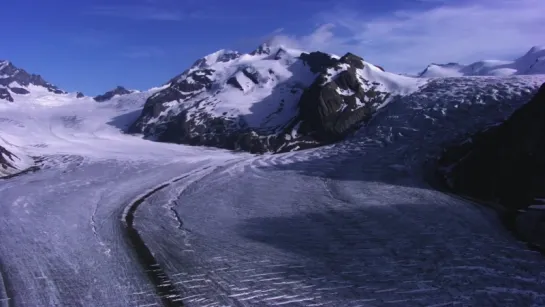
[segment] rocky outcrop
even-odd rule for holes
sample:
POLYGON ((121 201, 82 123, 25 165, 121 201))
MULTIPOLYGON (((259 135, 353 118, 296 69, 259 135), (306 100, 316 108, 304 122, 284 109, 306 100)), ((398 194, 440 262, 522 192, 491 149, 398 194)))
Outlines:
POLYGON ((10 102, 14 102, 14 100, 9 91, 7 88, 0 87, 0 100, 2 100, 10 102))
MULTIPOLYGON (((529 217, 532 213, 526 209, 536 203, 536 199, 545 199, 545 84, 543 84, 535 96, 526 104, 514 112, 509 118, 499 125, 491 127, 477 134, 460 144, 447 148, 440 159, 437 173, 450 189, 455 192, 482 200, 499 203, 505 210, 507 219, 512 226, 521 229, 520 225, 530 226, 528 221, 544 221, 540 218, 529 217), (525 211, 524 215, 519 216, 521 210, 525 211)), ((545 232, 534 235, 545 237, 545 232)), ((543 227, 535 227, 541 231, 543 227)), ((525 233, 529 233, 526 227, 525 233)))
MULTIPOLYGON (((9 168, 14 168, 13 161, 16 156, 3 147, 1 145, 0 147, 0 166, 4 171, 8 169, 9 168)), ((2 173, 1 171, 0 174, 2 173)))
POLYGON ((337 60, 324 53, 317 52, 309 54, 302 54, 301 58, 309 64, 312 70, 320 73, 312 85, 305 90, 299 102, 299 118, 301 122, 299 133, 307 136, 311 136, 320 143, 329 143, 340 140, 353 131, 370 118, 377 106, 388 98, 389 93, 376 91, 368 81, 359 76, 357 70, 364 68, 364 63, 362 58, 349 53, 337 60))
POLYGON ((134 92, 135 91, 128 90, 125 88, 121 86, 117 86, 116 88, 105 93, 101 95, 95 96, 93 99, 98 102, 103 102, 111 99, 115 96, 118 96, 130 94, 134 92))
POLYGON ((28 89, 30 85, 42 87, 55 94, 63 94, 67 93, 54 85, 46 81, 39 75, 29 73, 22 69, 18 68, 8 61, 0 61, 0 99, 11 101, 13 101, 13 98, 10 99, 9 91, 18 94, 24 95, 30 93, 28 89))
POLYGON ((85 95, 81 92, 77 92, 76 94, 76 98, 83 98, 84 96, 85 95))

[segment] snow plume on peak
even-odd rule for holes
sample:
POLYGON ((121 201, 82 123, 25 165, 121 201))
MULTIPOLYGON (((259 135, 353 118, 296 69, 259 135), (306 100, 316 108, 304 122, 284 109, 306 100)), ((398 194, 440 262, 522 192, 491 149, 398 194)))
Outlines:
POLYGON ((267 42, 265 42, 258 46, 255 50, 250 53, 250 55, 264 55, 262 54, 270 55, 271 51, 271 47, 269 43, 267 42))
POLYGON ((470 76, 499 76, 522 75, 545 74, 545 46, 534 46, 522 56, 513 61, 493 60, 484 60, 473 63, 469 65, 463 65, 455 63, 441 64, 431 64, 417 76, 422 77, 447 77, 470 76))

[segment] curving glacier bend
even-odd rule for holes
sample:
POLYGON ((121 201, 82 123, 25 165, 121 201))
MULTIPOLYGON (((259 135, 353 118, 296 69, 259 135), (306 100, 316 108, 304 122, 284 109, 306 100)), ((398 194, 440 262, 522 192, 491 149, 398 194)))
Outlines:
POLYGON ((16 105, 1 105, 2 145, 38 159, 41 168, 0 182, 0 243, 0 303, 6 306, 157 306, 182 302, 186 306, 492 306, 537 306, 545 304, 545 258, 527 249, 502 227, 493 212, 462 199, 435 190, 424 182, 421 165, 450 139, 497 122, 529 99, 544 76, 531 77, 442 79, 431 82, 428 88, 391 103, 354 137, 336 145, 292 153, 259 156, 197 147, 154 143, 120 133, 137 115, 146 93, 135 93, 98 104, 77 100, 55 101, 55 106, 28 102, 16 105), (177 293, 165 303, 137 260, 138 255, 127 238, 123 221, 127 207, 156 187, 171 183, 145 199, 134 214, 134 225, 177 293), (495 93, 503 99, 492 99, 495 93))

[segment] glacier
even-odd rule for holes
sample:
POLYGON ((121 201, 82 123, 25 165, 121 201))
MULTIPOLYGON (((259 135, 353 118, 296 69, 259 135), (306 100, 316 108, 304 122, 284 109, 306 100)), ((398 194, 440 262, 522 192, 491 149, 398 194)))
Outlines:
POLYGON ((545 76, 532 76, 443 78, 432 80, 419 90, 389 102, 374 115, 370 122, 353 136, 337 144, 295 152, 259 155, 202 147, 152 142, 123 132, 137 118, 147 98, 162 88, 116 96, 99 104, 89 97, 77 98, 74 93, 54 94, 37 89, 26 95, 13 94, 15 103, 0 103, 1 146, 23 158, 18 171, 35 164, 40 169, 0 180, 0 303, 4 306, 162 306, 285 306, 489 306, 493 305, 534 306, 545 305, 545 258, 515 239, 502 225, 492 210, 457 196, 439 191, 426 181, 426 162, 437 154, 446 143, 500 121, 529 100, 545 76), (131 224, 154 257, 154 267, 141 266, 141 253, 128 236, 128 214, 131 224), (164 280, 157 285, 148 275, 153 270, 164 280), (173 287, 172 294, 162 294, 159 288, 173 287))

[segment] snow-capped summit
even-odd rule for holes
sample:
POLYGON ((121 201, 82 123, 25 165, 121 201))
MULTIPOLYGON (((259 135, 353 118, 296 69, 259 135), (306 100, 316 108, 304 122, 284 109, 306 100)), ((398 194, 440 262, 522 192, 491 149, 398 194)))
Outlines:
POLYGON ((426 78, 437 77, 448 77, 471 76, 498 76, 521 75, 545 74, 545 46, 534 46, 524 55, 512 61, 494 60, 485 60, 476 62, 469 65, 464 65, 456 63, 440 64, 431 64, 417 76, 426 78))
POLYGON ((202 58, 181 74, 170 80, 167 87, 151 96, 147 101, 140 117, 129 130, 134 133, 142 133, 146 136, 160 141, 214 146, 258 152, 269 151, 283 151, 328 143, 343 137, 363 122, 392 96, 413 91, 421 80, 388 73, 357 56, 349 53, 342 57, 320 52, 307 53, 299 50, 264 43, 251 53, 241 54, 235 51, 220 50, 202 58))
POLYGON ((46 81, 39 75, 29 73, 13 65, 10 61, 0 60, 0 100, 14 102, 15 100, 14 96, 21 95, 27 95, 34 91, 45 91, 54 94, 65 94, 67 93, 54 85, 46 81))

